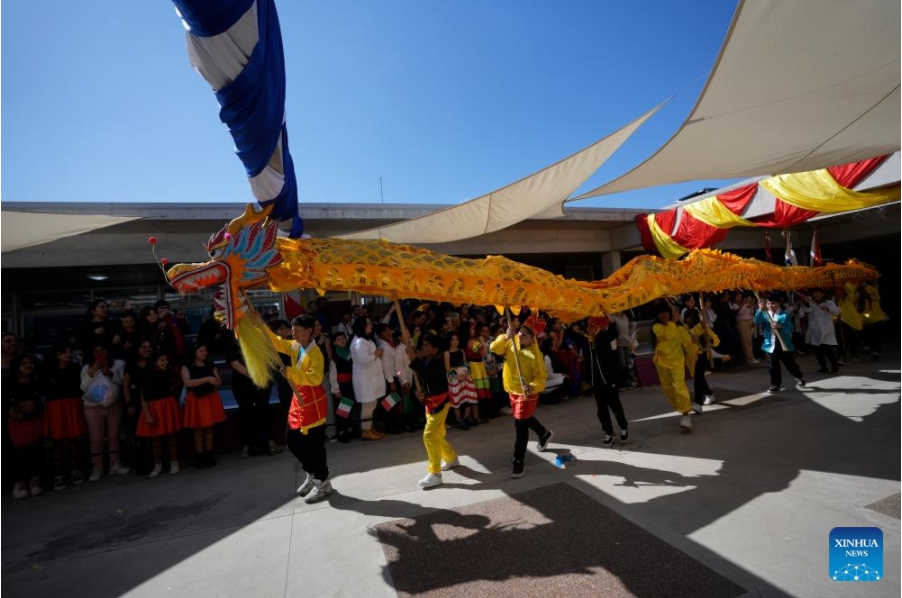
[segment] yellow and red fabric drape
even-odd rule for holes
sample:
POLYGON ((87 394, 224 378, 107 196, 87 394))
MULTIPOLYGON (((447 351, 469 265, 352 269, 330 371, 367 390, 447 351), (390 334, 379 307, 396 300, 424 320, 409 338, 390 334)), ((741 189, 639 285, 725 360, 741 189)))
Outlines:
POLYGON ((859 193, 851 189, 885 160, 886 156, 815 171, 776 176, 683 206, 655 214, 641 214, 635 218, 645 249, 668 258, 677 258, 694 249, 711 247, 723 240, 730 229, 737 226, 775 228, 783 228, 798 224, 822 213, 836 213, 875 206, 898 200, 900 196, 900 185, 859 193), (760 186, 769 191, 776 197, 774 213, 752 219, 744 219, 741 215, 757 193, 760 186))

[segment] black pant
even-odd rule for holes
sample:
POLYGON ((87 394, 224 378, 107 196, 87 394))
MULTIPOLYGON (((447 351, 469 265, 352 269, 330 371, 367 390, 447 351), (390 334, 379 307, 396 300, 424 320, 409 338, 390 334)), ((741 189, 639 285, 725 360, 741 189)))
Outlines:
POLYGON ((836 347, 832 345, 821 344, 813 347, 820 369, 826 369, 828 359, 832 370, 836 371, 838 368, 836 353, 836 347))
POLYGON ((784 351, 778 341, 772 353, 767 354, 768 358, 768 367, 770 375, 771 385, 779 387, 782 383, 782 373, 780 363, 782 362, 792 376, 798 379, 802 379, 803 375, 794 358, 794 353, 790 352, 784 351))
POLYGON ((613 427, 610 412, 613 412, 614 416, 621 431, 627 430, 628 425, 620 399, 618 388, 616 386, 597 386, 593 388, 594 395, 597 407, 597 416, 606 435, 613 435, 613 427))
POLYGON ((329 477, 325 444, 325 425, 320 425, 309 429, 306 435, 302 434, 300 430, 288 430, 286 434, 286 443, 292 454, 297 458, 305 472, 313 476, 316 480, 323 481, 329 477))
POLYGON ((530 428, 541 438, 547 432, 540 422, 532 415, 530 418, 521 420, 514 419, 516 435, 514 454, 515 461, 522 461, 525 457, 530 428))
POLYGON ((706 350, 705 351, 698 356, 693 374, 694 390, 695 395, 693 400, 697 404, 704 404, 705 396, 713 394, 707 382, 705 374, 709 366, 709 362, 706 350))
POLYGON ((269 403, 271 391, 271 386, 262 389, 252 384, 242 384, 234 386, 233 390, 239 409, 239 421, 242 441, 243 445, 256 448, 262 451, 268 450, 271 425, 269 403))
POLYGON ((294 392, 289 382, 285 378, 278 374, 275 378, 276 379, 277 389, 280 405, 283 413, 286 418, 289 411, 294 392))
POLYGON ((14 481, 19 482, 23 482, 27 485, 32 477, 40 477, 42 472, 43 450, 42 442, 37 442, 29 446, 21 448, 17 447, 13 449, 13 465, 14 481))

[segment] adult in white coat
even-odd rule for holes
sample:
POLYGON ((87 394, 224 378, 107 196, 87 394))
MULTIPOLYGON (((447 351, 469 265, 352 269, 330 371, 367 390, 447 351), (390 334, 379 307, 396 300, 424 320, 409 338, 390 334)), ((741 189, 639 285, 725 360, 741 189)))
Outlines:
POLYGON ((362 440, 381 440, 385 435, 372 428, 372 422, 377 400, 386 395, 386 382, 381 359, 383 351, 377 347, 373 339, 373 328, 371 320, 366 317, 359 317, 353 324, 354 339, 351 345, 352 373, 352 379, 356 401, 361 404, 361 418, 362 440))
POLYGON ((837 373, 839 368, 836 353, 837 340, 835 332, 834 317, 840 314, 840 309, 833 300, 826 298, 823 289, 814 289, 810 297, 806 297, 802 310, 807 313, 808 325, 805 342, 813 347, 820 367, 817 371, 821 373, 828 373, 827 360, 829 360, 831 366, 830 373, 837 373))

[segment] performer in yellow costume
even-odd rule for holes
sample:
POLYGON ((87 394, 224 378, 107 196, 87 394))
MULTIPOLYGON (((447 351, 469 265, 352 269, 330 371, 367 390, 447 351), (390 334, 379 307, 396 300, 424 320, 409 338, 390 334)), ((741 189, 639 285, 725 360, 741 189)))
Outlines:
POLYGON ((515 332, 511 326, 504 335, 500 335, 490 344, 490 351, 504 358, 503 375, 504 388, 508 392, 514 419, 516 434, 512 473, 513 478, 523 477, 525 471, 524 461, 530 428, 540 437, 536 448, 540 452, 545 451, 553 435, 552 431, 545 428, 533 414, 538 404, 539 395, 545 387, 547 375, 543 356, 538 346, 537 338, 545 329, 546 321, 538 319, 534 313, 520 327, 519 332, 515 332))
POLYGON ((682 414, 680 428, 688 431, 692 430, 691 414, 692 410, 690 396, 685 380, 686 352, 696 353, 696 349, 687 329, 681 323, 679 312, 664 303, 656 316, 657 322, 652 326, 655 348, 653 359, 665 396, 675 409, 682 414))
POLYGON ((882 349, 884 322, 889 319, 880 304, 880 294, 876 283, 870 282, 866 283, 862 282, 859 288, 860 307, 863 318, 864 327, 862 333, 863 341, 870 350, 874 361, 878 360, 882 349))

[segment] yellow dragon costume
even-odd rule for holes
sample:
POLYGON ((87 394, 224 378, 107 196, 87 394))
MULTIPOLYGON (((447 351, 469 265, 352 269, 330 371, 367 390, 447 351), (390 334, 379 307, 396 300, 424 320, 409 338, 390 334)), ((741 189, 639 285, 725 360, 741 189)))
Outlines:
POLYGON ((584 282, 566 278, 498 256, 475 259, 458 258, 407 245, 386 242, 327 239, 291 239, 278 236, 278 221, 269 217, 269 208, 258 211, 250 204, 244 213, 212 236, 207 245, 209 262, 175 265, 166 273, 171 285, 182 295, 218 286, 213 302, 225 324, 239 336, 253 381, 262 385, 268 379, 270 369, 279 365, 278 357, 258 327, 263 325, 245 297, 246 290, 264 288, 284 292, 302 288, 325 291, 354 291, 373 295, 498 306, 530 306, 566 320, 622 311, 664 296, 739 288, 760 291, 834 286, 843 282, 875 279, 879 275, 873 267, 851 259, 844 265, 830 265, 816 268, 779 266, 712 250, 697 250, 678 261, 649 256, 638 256, 605 280, 584 282))

